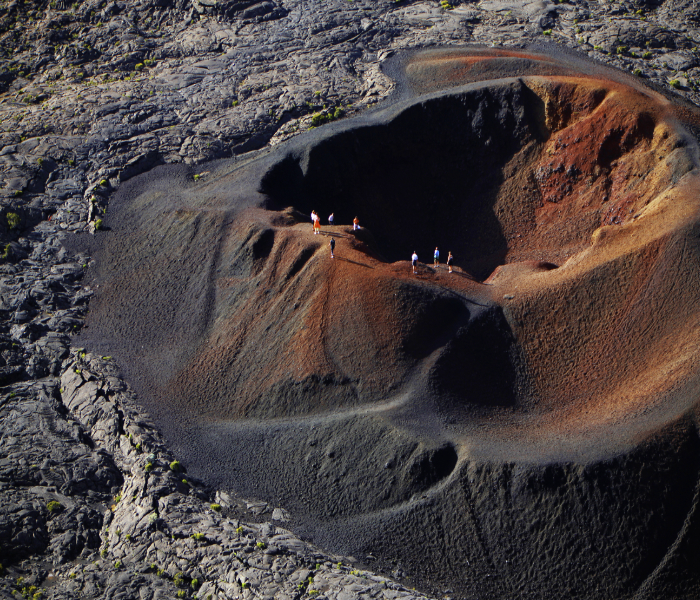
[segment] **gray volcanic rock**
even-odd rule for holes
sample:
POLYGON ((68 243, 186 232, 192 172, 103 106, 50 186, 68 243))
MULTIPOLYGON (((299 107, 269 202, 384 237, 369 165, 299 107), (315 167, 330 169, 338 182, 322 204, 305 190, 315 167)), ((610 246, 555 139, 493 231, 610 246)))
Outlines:
MULTIPOLYGON (((639 76, 698 105, 699 46, 696 3, 654 0, 627 2, 464 2, 451 5, 435 1, 227 2, 212 0, 146 0, 134 3, 98 1, 41 3, 30 0, 0 5, 0 312, 0 556, 0 595, 41 590, 46 598, 170 597, 199 585, 198 597, 352 597, 398 598, 418 594, 334 560, 272 524, 253 523, 285 515, 284 507, 244 501, 190 482, 169 470, 173 458, 109 361, 70 350, 73 335, 81 328, 93 290, 82 283, 93 249, 75 251, 72 234, 101 229, 111 193, 124 181, 159 164, 198 164, 279 143, 333 117, 351 116, 389 95, 395 84, 378 68, 398 49, 470 43, 517 48, 536 41, 565 46, 639 76), (217 498, 222 514, 209 508, 217 498)), ((659 547, 629 566, 654 575, 641 583, 636 573, 622 574, 639 583, 638 597, 691 597, 683 586, 693 581, 698 550, 689 539, 698 519, 688 510, 696 444, 692 427, 683 421, 646 449, 650 456, 621 457, 596 472, 574 466, 552 467, 532 476, 521 489, 546 488, 549 503, 541 515, 570 522, 572 528, 601 514, 581 508, 624 488, 649 499, 649 519, 673 513, 686 516, 676 539, 655 540, 659 547), (565 489, 580 493, 581 505, 558 514, 557 496, 565 489), (687 437, 676 459, 668 449, 680 431, 687 437), (644 475, 636 482, 623 479, 635 468, 644 475), (660 469, 655 480, 650 464, 660 469)), ((528 527, 518 528, 518 515, 503 508, 500 482, 521 476, 510 467, 487 473, 467 473, 481 493, 481 505, 461 499, 470 510, 482 509, 483 519, 501 520, 493 539, 487 539, 477 518, 469 532, 434 523, 448 535, 477 540, 474 551, 491 558, 495 571, 468 575, 486 594, 517 596, 524 581, 493 576, 510 572, 509 526, 521 536, 537 536, 549 526, 546 518, 535 514, 528 527)), ((450 569, 451 559, 434 547, 425 547, 426 570, 439 574, 450 569)), ((398 517, 392 522, 397 536, 422 525, 398 517)), ((545 548, 531 562, 532 577, 555 550, 545 548)), ((623 554, 628 530, 643 536, 643 524, 616 533, 623 554)), ((570 589, 546 593, 574 598, 583 584, 572 581, 570 589)), ((565 550, 569 566, 579 560, 576 546, 565 550)), ((380 550, 385 542, 367 532, 368 545, 380 550)))

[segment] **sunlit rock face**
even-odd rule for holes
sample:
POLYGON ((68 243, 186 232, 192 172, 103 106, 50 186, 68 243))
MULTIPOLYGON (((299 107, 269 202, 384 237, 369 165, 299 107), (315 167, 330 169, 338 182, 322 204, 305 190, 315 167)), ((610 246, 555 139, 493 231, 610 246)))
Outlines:
POLYGON ((117 196, 95 273, 100 289, 91 306, 89 343, 114 353, 140 387, 141 396, 196 473, 290 508, 305 531, 332 549, 376 554, 386 565, 397 559, 421 585, 457 590, 463 597, 536 598, 560 585, 561 597, 614 598, 674 591, 678 597, 697 597, 698 581, 687 560, 699 558, 695 495, 700 458, 695 416, 698 393, 700 191, 697 143, 682 123, 695 116, 632 78, 573 57, 486 50, 447 49, 401 56, 387 66, 399 83, 394 101, 362 117, 325 126, 260 153, 190 171, 177 167, 162 168, 126 184, 117 196), (310 210, 322 215, 321 235, 313 235, 310 210), (409 260, 414 250, 422 262, 414 275, 409 260), (456 257, 453 274, 444 265, 449 250, 456 257), (431 265, 434 247, 440 248, 441 265, 431 265), (336 240, 335 258, 330 258, 330 237, 336 240))

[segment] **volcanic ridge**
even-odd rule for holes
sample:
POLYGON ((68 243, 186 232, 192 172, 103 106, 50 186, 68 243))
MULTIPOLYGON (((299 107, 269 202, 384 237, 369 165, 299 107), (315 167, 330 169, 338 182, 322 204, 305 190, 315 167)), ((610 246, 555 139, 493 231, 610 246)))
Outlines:
POLYGON ((242 494, 273 501, 292 511, 297 529, 325 548, 375 557, 384 565, 401 564, 424 587, 440 591, 447 586, 464 598, 541 598, 544 590, 560 589, 564 598, 695 597, 700 591, 698 572, 690 559, 700 554, 697 509, 700 451, 695 412, 699 387, 700 291, 698 146, 688 129, 695 116, 632 78, 568 54, 456 48, 401 54, 385 67, 398 83, 391 102, 351 120, 330 123, 271 148, 198 167, 164 166, 124 183, 112 200, 93 275, 97 289, 83 337, 85 346, 115 355, 143 401, 193 474, 242 494), (309 216, 314 209, 322 216, 321 235, 314 235, 309 216), (422 262, 414 275, 409 260, 414 250, 422 262), (452 274, 443 263, 449 250, 456 259, 452 274), (437 245, 443 262, 435 268, 430 260, 437 245))

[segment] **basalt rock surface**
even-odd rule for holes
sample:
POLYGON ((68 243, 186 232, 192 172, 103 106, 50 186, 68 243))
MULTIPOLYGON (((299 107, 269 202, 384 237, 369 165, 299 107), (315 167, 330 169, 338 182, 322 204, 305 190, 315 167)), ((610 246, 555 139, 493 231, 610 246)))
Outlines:
MULTIPOLYGON (((50 598, 273 597, 396 598, 420 595, 354 564, 355 560, 442 597, 697 598, 697 433, 694 406, 694 238, 692 216, 678 213, 693 206, 687 177, 696 168, 693 111, 661 110, 657 93, 646 94, 656 109, 640 111, 639 85, 627 97, 605 86, 538 83, 535 77, 568 74, 526 58, 506 75, 530 75, 486 92, 463 91, 449 99, 425 99, 413 112, 467 102, 495 102, 479 137, 479 117, 472 119, 472 138, 500 150, 475 156, 492 173, 499 170, 512 185, 471 191, 488 195, 490 209, 478 217, 484 237, 457 236, 465 214, 440 213, 437 232, 419 204, 408 246, 421 240, 421 260, 432 252, 433 234, 445 233, 458 259, 455 281, 442 290, 440 276, 425 270, 413 281, 407 263, 392 265, 415 249, 401 248, 407 234, 395 225, 407 212, 382 214, 380 185, 373 202, 350 190, 415 138, 397 136, 389 154, 366 147, 353 155, 342 121, 394 92, 427 95, 459 84, 466 65, 441 59, 413 64, 396 90, 388 57, 407 48, 463 45, 465 42, 518 51, 537 40, 565 46, 633 74, 667 93, 671 105, 698 104, 697 8, 691 0, 615 2, 4 2, 0 7, 0 597, 20 595, 50 598), (95 290, 85 279, 95 248, 83 243, 79 251, 73 235, 85 231, 104 233, 105 209, 123 182, 158 165, 179 165, 150 179, 180 199, 263 162, 238 191, 269 173, 263 195, 250 195, 251 208, 241 217, 204 203, 176 214, 146 214, 136 231, 153 230, 126 254, 171 273, 175 260, 183 290, 193 289, 184 271, 203 273, 200 290, 211 290, 213 283, 248 281, 242 291, 250 305, 239 315, 219 309, 214 296, 185 297, 179 312, 166 312, 125 288, 150 317, 144 332, 157 332, 179 314, 178 339, 202 323, 222 324, 222 336, 195 335, 183 346, 163 338, 149 377, 136 377, 137 346, 122 364, 142 391, 171 389, 174 409, 132 393, 108 349, 77 351, 79 333, 95 290), (333 210, 345 221, 367 207, 359 234, 340 229, 336 279, 328 278, 326 237, 313 238, 297 212, 333 210), (236 365, 236 350, 226 338, 244 325, 246 366, 235 373, 259 384, 230 403, 218 386, 236 385, 226 362, 236 365), (301 346, 281 348, 266 329, 272 322, 311 323, 301 346), (314 333, 330 309, 355 312, 361 335, 350 337, 341 322, 331 323, 333 337, 314 333), (277 311, 290 288, 304 280, 297 321, 285 312, 262 325, 252 315, 277 311), (187 392, 216 399, 206 422, 187 428, 187 392), (168 235, 195 231, 189 252, 160 258, 152 250, 168 235), (266 159, 266 150, 323 123, 289 160, 266 159), (311 174, 297 158, 322 143, 347 157, 336 166, 322 150, 313 156, 311 174), (296 359, 298 389, 286 379, 284 357, 311 346, 307 360, 296 359), (363 176, 329 188, 329 173, 348 177, 347 167, 365 159, 363 176), (280 527, 292 528, 328 549, 356 553, 356 560, 321 552, 280 527), (396 377, 352 378, 375 363, 393 366, 396 377), (232 239, 215 259, 193 242, 232 239), (571 124, 565 111, 546 107, 578 106, 589 118, 571 124), (499 292, 479 298, 477 281, 501 265, 486 282, 499 292), (146 401, 160 426, 170 425, 166 443, 146 415, 146 401), (507 112, 518 95, 531 99, 522 115, 507 112), (225 274, 202 266, 222 264, 222 257, 237 259, 225 274), (427 400, 400 412, 408 391, 427 400), (271 350, 270 378, 256 361, 271 350), (342 306, 343 297, 365 297, 366 305, 342 306), (256 429, 250 419, 285 415, 256 429), (203 161, 240 156, 233 167, 203 161), (607 138, 601 103, 615 124, 607 138), (326 303, 311 292, 322 285, 329 292, 326 303), (377 336, 377 322, 391 323, 390 333, 377 336), (276 282, 265 295, 250 284, 276 282), (217 225, 211 232, 193 229, 197 222, 217 225), (270 256, 287 270, 271 273, 270 256), (273 410, 262 402, 265 393, 275 397, 273 410), (192 439, 208 441, 191 455, 192 439), (590 270, 597 251, 607 258, 590 270), (519 192, 522 204, 503 203, 519 192)), ((466 154, 433 162, 434 180, 453 199, 457 185, 450 169, 465 168, 466 154)), ((416 177, 402 196, 414 203, 426 190, 416 177)), ((382 148, 375 121, 358 139, 382 148)), ((410 110, 391 116, 417 123, 410 110)), ((233 302, 232 286, 216 285, 233 302)))

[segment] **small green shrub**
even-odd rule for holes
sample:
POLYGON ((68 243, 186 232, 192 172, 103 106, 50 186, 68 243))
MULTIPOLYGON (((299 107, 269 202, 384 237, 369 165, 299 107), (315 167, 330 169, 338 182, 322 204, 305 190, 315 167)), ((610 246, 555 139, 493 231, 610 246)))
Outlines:
POLYGON ((217 512, 220 512, 221 510, 221 505, 217 503, 212 503, 210 506, 211 509, 217 512))
POLYGON ((256 545, 257 548, 262 549, 266 548, 266 546, 264 542, 257 542, 256 545))
POLYGON ((653 56, 651 51, 646 51, 642 54, 642 58, 646 59, 650 59, 653 56))
POLYGON ((243 532, 243 528, 244 527, 240 526, 236 529, 236 533, 241 534, 243 532))
POLYGON ((78 575, 74 572, 72 572, 69 574, 69 578, 71 579, 75 579, 77 576, 78 575))
POLYGON ((185 590, 179 590, 176 595, 179 598, 183 598, 187 595, 186 594, 185 590))
POLYGON ((150 472, 153 468, 153 463, 149 462, 147 462, 144 468, 144 469, 146 472, 150 472))
POLYGON ((191 535, 192 538, 199 541, 200 540, 204 539, 204 537, 205 537, 203 533, 195 533, 191 535))
POLYGON ((120 569, 122 567, 122 563, 121 560, 117 560, 114 564, 114 566, 116 569, 120 569))
POLYGON ((233 100, 232 103, 232 107, 235 107, 239 105, 239 101, 237 100, 233 100))
POLYGON ((95 222, 95 231, 97 231, 101 229, 103 224, 103 219, 97 219, 95 222))
POLYGON ((47 510, 51 513, 57 512, 61 509, 61 505, 58 501, 52 500, 47 503, 47 510))
POLYGON ((633 74, 636 76, 641 76, 642 74, 642 73, 641 69, 637 68, 633 70, 633 74))
MULTIPOLYGON (((20 226, 21 219, 17 213, 11 212, 6 213, 6 218, 9 229, 13 230, 20 226)), ((17 195, 17 192, 14 193, 17 195)))
POLYGON ((102 179, 99 183, 100 186, 105 187, 108 185, 108 180, 106 179, 102 179))
POLYGON ((174 577, 173 579, 173 583, 178 587, 182 587, 184 583, 184 574, 181 572, 177 572, 174 577))
POLYGON ((144 64, 143 63, 139 63, 134 66, 134 68, 137 72, 138 71, 142 70, 144 68, 144 64))
POLYGON ((552 29, 544 29, 542 33, 547 36, 551 36, 552 32, 552 29))
POLYGON ((192 589, 197 589, 199 586, 199 580, 196 578, 194 578, 191 582, 190 586, 191 584, 192 589))
POLYGON ((676 89, 679 89, 681 86, 680 81, 676 79, 673 79, 669 81, 669 85, 676 89))
POLYGON ((182 470, 181 464, 178 460, 174 460, 169 465, 171 470, 175 472, 178 472, 182 470))

